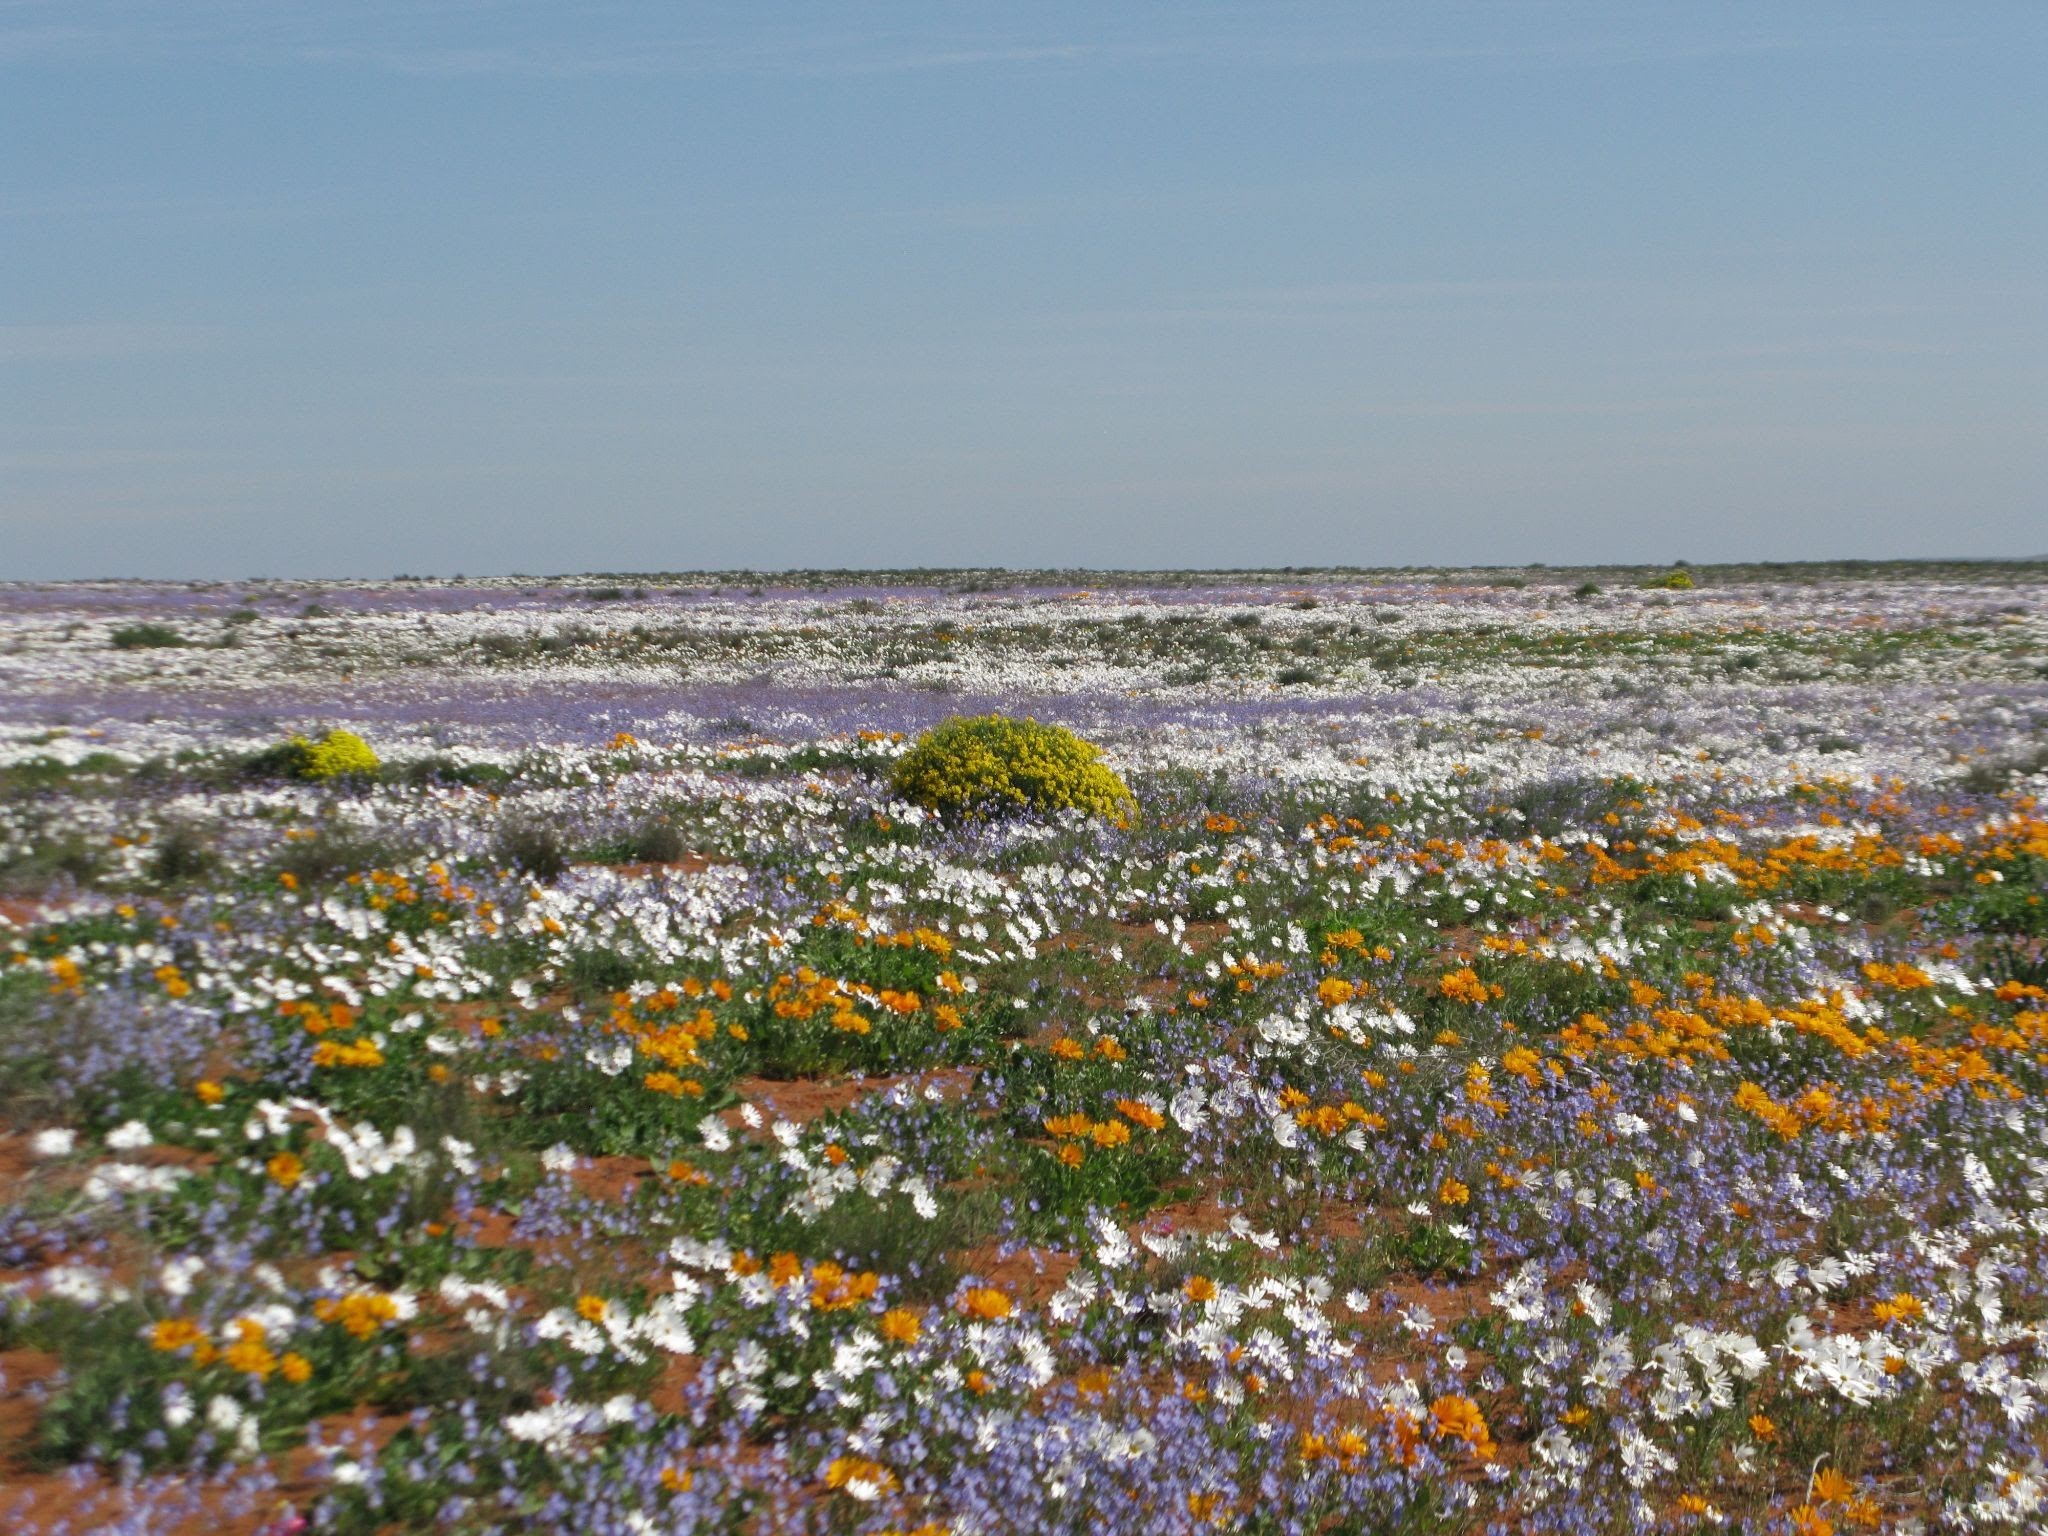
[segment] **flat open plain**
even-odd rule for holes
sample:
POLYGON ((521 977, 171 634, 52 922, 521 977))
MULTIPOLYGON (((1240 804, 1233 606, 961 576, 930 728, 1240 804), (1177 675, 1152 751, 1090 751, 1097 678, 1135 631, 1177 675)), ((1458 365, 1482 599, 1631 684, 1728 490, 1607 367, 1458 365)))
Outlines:
POLYGON ((0 587, 0 1527, 12 1532, 1183 1532, 2035 1531, 2048 1519, 2048 818, 2048 567, 1964 565, 1581 571, 925 574, 0 587), (1097 745, 1134 795, 1116 816, 938 817, 891 790, 896 761, 938 721, 994 712, 1061 724, 1097 745), (279 744, 339 729, 368 743, 375 770, 297 777, 279 744))

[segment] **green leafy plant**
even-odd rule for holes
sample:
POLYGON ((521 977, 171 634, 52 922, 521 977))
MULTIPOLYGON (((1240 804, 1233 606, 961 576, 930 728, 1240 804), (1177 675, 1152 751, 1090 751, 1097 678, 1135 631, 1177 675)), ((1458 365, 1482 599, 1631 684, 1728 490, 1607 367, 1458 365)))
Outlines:
POLYGON ((560 876, 568 866, 568 852, 558 831, 554 827, 537 820, 519 819, 508 822, 499 832, 492 845, 494 855, 501 862, 534 878, 551 881, 560 876))
POLYGON ((188 644, 187 640, 175 630, 159 623, 143 623, 119 628, 113 631, 110 638, 113 646, 118 649, 171 648, 182 647, 188 644))

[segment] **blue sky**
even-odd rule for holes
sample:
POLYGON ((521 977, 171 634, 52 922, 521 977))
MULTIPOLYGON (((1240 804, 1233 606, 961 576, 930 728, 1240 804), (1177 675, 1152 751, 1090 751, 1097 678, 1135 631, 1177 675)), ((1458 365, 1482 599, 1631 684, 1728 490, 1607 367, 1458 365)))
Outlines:
POLYGON ((2048 4, 1845 3, 885 4, 0 0, 0 576, 231 576, 964 563, 1162 565, 1764 559, 2048 554, 2048 4))

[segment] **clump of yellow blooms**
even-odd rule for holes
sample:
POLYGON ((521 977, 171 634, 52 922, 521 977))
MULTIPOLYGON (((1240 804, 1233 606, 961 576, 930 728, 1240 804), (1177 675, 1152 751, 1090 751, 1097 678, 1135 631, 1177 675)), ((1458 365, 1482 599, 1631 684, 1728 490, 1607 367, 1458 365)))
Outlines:
POLYGON ((814 1268, 812 1275, 811 1305, 816 1310, 828 1312, 847 1310, 861 1305, 873 1298, 879 1286, 880 1276, 872 1271, 849 1272, 834 1261, 820 1261, 814 1268))
POLYGON ((1438 982, 1439 993, 1449 999, 1477 1006, 1504 995, 1504 988, 1484 982, 1468 965, 1445 975, 1438 982))
POLYGON ((383 1065, 385 1059, 375 1042, 367 1039, 347 1041, 323 1041, 315 1046, 312 1061, 318 1067, 374 1068, 383 1065))
POLYGON ((229 1368, 266 1379, 278 1369, 280 1362, 268 1346, 266 1331, 261 1324, 252 1319, 244 1319, 236 1324, 236 1340, 223 1351, 221 1359, 229 1368))
POLYGON ((685 1079, 668 1072, 651 1072, 643 1077, 643 1086, 652 1091, 674 1097, 699 1097, 704 1091, 702 1084, 694 1079, 685 1079))
POLYGON ((924 733, 895 767, 891 787, 899 796, 943 814, 987 817, 1026 812, 1046 813, 1071 809, 1110 819, 1126 812, 1134 797, 1120 778, 1100 760, 1099 749, 1059 726, 993 714, 950 719, 924 733))
POLYGON ((340 1326, 359 1340, 371 1338, 383 1324, 397 1319, 398 1309, 390 1296, 361 1290, 337 1298, 324 1298, 315 1302, 313 1312, 319 1321, 340 1326))
POLYGON ((259 770, 311 781, 323 781, 349 775, 370 775, 380 770, 381 762, 374 750, 358 734, 334 728, 318 741, 296 733, 286 742, 263 753, 255 763, 259 770))
POLYGON ((997 1288, 984 1286, 971 1288, 960 1298, 958 1309, 964 1316, 981 1321, 997 1321, 1009 1316, 1013 1309, 1013 1303, 1007 1294, 997 1288))
POLYGON ((894 1473, 883 1464, 864 1458, 850 1455, 835 1458, 825 1469, 825 1482, 830 1489, 850 1491, 857 1497, 873 1497, 879 1493, 893 1492, 899 1485, 894 1473))
POLYGON ((307 743, 308 750, 301 776, 311 779, 322 780, 350 774, 372 774, 381 767, 380 760, 374 751, 358 734, 338 729, 329 731, 319 743, 307 743))
POLYGON ((1462 1441, 1477 1458, 1483 1461, 1492 1460, 1498 1452, 1489 1427, 1477 1403, 1471 1398, 1460 1395, 1448 1395, 1437 1398, 1431 1405, 1430 1412, 1432 1431, 1436 1438, 1462 1441))
POLYGON ((203 1330, 193 1320, 182 1318, 171 1318, 159 1321, 151 1328, 150 1337, 153 1348, 159 1352, 170 1353, 192 1348, 196 1364, 204 1365, 209 1363, 217 1356, 217 1351, 203 1330))

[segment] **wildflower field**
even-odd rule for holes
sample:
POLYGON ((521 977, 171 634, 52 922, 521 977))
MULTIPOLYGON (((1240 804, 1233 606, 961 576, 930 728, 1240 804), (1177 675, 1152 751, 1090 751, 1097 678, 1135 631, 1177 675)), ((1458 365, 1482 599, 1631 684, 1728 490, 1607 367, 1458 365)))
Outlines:
POLYGON ((2029 1532, 2048 1524, 2048 569, 2048 565, 1576 572, 994 573, 0 587, 0 1529, 8 1532, 1177 1533, 2029 1532), (903 797, 896 765, 932 726, 989 713, 1059 724, 1101 749, 1099 794, 1053 814, 927 808, 903 797))

